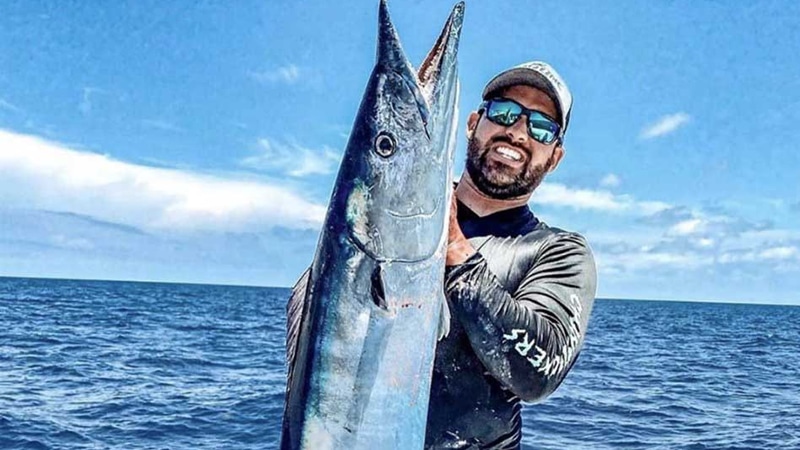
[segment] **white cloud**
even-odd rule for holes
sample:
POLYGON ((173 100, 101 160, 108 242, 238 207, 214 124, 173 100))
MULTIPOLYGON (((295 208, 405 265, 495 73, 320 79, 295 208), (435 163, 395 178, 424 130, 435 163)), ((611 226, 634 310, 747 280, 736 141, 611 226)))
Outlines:
POLYGON ((146 119, 141 121, 141 122, 145 127, 152 128, 164 131, 179 133, 185 132, 184 129, 172 123, 166 121, 160 120, 150 119, 146 119))
POLYGON ((535 190, 532 200, 534 203, 547 205, 571 207, 577 209, 587 209, 607 211, 622 211, 628 209, 630 203, 626 198, 615 195, 607 191, 601 191, 585 189, 572 189, 562 184, 552 183, 544 183, 535 190))
POLYGON ((651 139, 669 134, 675 131, 684 125, 690 122, 691 118, 689 115, 683 112, 664 116, 654 123, 649 125, 642 130, 640 134, 640 139, 651 139))
POLYGON ((775 247, 763 250, 759 253, 759 257, 763 259, 772 260, 779 260, 790 259, 798 256, 798 248, 793 246, 782 246, 778 247, 775 247))
POLYGON ((793 263, 794 265, 784 265, 785 269, 800 271, 800 248, 795 245, 768 244, 765 249, 743 239, 733 239, 724 246, 710 238, 693 239, 695 238, 671 240, 657 237, 652 244, 637 246, 622 246, 625 236, 620 235, 617 241, 602 241, 595 239, 589 238, 593 243, 599 271, 609 276, 615 276, 622 273, 656 275, 655 271, 673 269, 682 271, 706 268, 713 270, 721 270, 728 265, 750 264, 748 271, 753 272, 760 270, 770 271, 774 263, 793 263), (615 246, 619 247, 621 251, 614 251, 615 246))
POLYGON ((21 109, 18 107, 2 98, 0 98, 0 109, 5 109, 12 112, 21 112, 21 109))
POLYGON ((259 72, 249 72, 248 75, 257 81, 264 83, 283 83, 292 84, 296 82, 300 79, 301 72, 300 68, 293 64, 290 64, 270 70, 259 72))
POLYGON ((687 235, 699 233, 706 231, 708 223, 708 221, 700 218, 694 218, 682 221, 674 225, 668 230, 668 234, 681 235, 687 235))
POLYGON ((719 258, 719 262, 725 264, 748 262, 753 263, 763 262, 800 261, 800 251, 797 246, 785 245, 777 245, 762 250, 752 249, 736 249, 723 253, 719 258))
POLYGON ((757 244, 761 243, 772 242, 800 241, 800 229, 767 228, 763 229, 756 229, 744 231, 742 237, 757 244))
POLYGON ((614 187, 618 187, 621 183, 621 179, 617 175, 613 174, 608 174, 600 180, 600 186, 610 188, 614 187))
POLYGON ((665 234, 666 236, 675 237, 710 237, 718 239, 722 239, 730 237, 737 237, 747 232, 770 229, 773 226, 768 222, 755 223, 740 218, 718 213, 709 212, 702 209, 695 210, 686 210, 688 216, 669 226, 665 234))
POLYGON ((694 269, 712 264, 714 260, 712 256, 708 255, 700 255, 695 253, 662 251, 654 252, 645 248, 638 251, 633 251, 617 255, 600 255, 598 258, 598 267, 601 272, 607 267, 614 271, 642 271, 663 268, 688 269, 694 269))
POLYGON ((186 230, 257 231, 276 225, 294 228, 317 228, 325 215, 325 206, 310 202, 287 188, 259 182, 220 177, 184 170, 157 168, 123 162, 103 155, 76 150, 36 137, 0 130, 0 201, 6 206, 69 212, 147 229, 186 230))
POLYGON ((93 107, 92 102, 92 95, 99 93, 103 93, 105 92, 101 89, 90 87, 84 87, 83 92, 82 99, 78 107, 79 111, 85 115, 87 115, 91 113, 93 107))
POLYGON ((800 273, 800 236, 795 230, 775 229, 767 222, 757 223, 721 213, 713 213, 707 210, 675 207, 658 214, 659 220, 638 222, 643 226, 627 226, 623 229, 603 233, 589 232, 587 236, 595 249, 600 271, 610 277, 620 277, 636 274, 655 276, 660 273, 668 278, 675 276, 674 270, 682 271, 702 268, 720 276, 732 270, 742 270, 753 275, 767 273, 778 267, 782 270, 794 273, 800 273), (667 220, 672 215, 673 221, 667 220))
POLYGON ((714 239, 710 238, 700 238, 695 241, 697 246, 704 248, 710 248, 714 246, 716 242, 714 239))
MULTIPOLYGON (((596 252, 599 270, 606 276, 617 281, 627 277, 631 280, 638 276, 661 277, 665 280, 691 276, 677 274, 700 269, 710 277, 727 277, 733 271, 742 271, 757 277, 770 277, 773 269, 796 273, 800 272, 800 234, 796 230, 775 229, 771 222, 747 220, 715 207, 693 208, 682 206, 671 206, 648 216, 642 217, 634 223, 604 232, 589 231, 586 235, 596 252)), ((633 202, 640 210, 645 202, 633 202)), ((618 197, 620 203, 624 204, 625 197, 618 197)))
POLYGON ((339 154, 330 147, 324 146, 320 150, 315 150, 304 147, 294 141, 286 143, 262 138, 257 142, 262 153, 242 159, 239 163, 244 166, 260 170, 276 170, 294 177, 301 177, 318 174, 323 175, 331 173, 336 167, 340 160, 339 154))
POLYGON ((606 190, 574 189, 558 183, 542 183, 535 191, 532 198, 532 203, 551 206, 568 207, 581 210, 593 210, 611 212, 630 212, 636 214, 652 214, 671 207, 666 203, 654 201, 638 201, 627 195, 616 195, 606 190))
POLYGON ((657 201, 638 201, 637 206, 641 213, 647 215, 657 214, 658 213, 667 210, 673 206, 665 202, 657 201))
POLYGON ((94 244, 87 239, 81 238, 75 238, 69 237, 63 234, 57 234, 50 237, 50 243, 55 246, 63 248, 73 249, 78 250, 90 250, 94 248, 94 244))
POLYGON ((630 196, 613 194, 603 190, 574 189, 561 185, 544 185, 540 187, 546 204, 592 210, 612 214, 590 223, 582 229, 594 253, 600 277, 601 296, 647 298, 715 298, 721 300, 743 299, 767 301, 783 301, 787 298, 796 298, 797 289, 790 287, 800 277, 800 229, 776 229, 773 221, 751 219, 749 214, 738 215, 732 212, 738 210, 716 206, 692 207, 639 200, 630 196))

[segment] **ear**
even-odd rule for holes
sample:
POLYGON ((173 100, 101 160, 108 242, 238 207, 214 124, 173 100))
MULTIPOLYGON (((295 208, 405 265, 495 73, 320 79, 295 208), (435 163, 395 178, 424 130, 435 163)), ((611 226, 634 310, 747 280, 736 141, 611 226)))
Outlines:
POLYGON ((472 111, 468 117, 466 131, 466 135, 468 139, 471 139, 473 136, 477 127, 480 116, 476 111, 472 111))
POLYGON ((552 158, 552 163, 548 169, 548 173, 555 171, 555 170, 564 156, 566 150, 563 146, 560 141, 559 142, 554 149, 554 152, 552 158))

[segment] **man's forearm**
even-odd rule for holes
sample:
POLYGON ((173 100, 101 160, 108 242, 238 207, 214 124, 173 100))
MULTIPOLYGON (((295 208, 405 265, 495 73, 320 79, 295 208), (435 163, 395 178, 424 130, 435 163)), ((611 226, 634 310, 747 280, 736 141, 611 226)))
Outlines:
POLYGON ((515 394, 526 401, 542 400, 558 386, 576 359, 584 338, 585 326, 594 296, 594 267, 590 255, 581 253, 586 247, 571 245, 555 245, 552 254, 559 257, 549 262, 546 254, 529 275, 529 281, 513 296, 503 287, 489 269, 486 261, 478 252, 462 264, 448 268, 447 284, 446 288, 455 318, 460 321, 466 330, 473 348, 490 373, 515 394), (574 280, 582 277, 581 270, 591 272, 583 284, 574 280), (560 273, 553 273, 548 277, 541 274, 552 272, 553 263, 557 263, 560 273))

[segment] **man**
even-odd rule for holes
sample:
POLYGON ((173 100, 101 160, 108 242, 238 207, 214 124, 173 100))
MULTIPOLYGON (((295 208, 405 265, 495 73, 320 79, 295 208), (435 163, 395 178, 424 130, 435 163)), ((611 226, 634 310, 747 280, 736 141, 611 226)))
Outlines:
POLYGON ((470 113, 467 124, 468 147, 466 169, 456 187, 450 223, 445 288, 452 315, 450 334, 438 344, 432 383, 427 426, 426 449, 517 449, 521 439, 521 401, 534 402, 543 400, 558 387, 574 363, 582 345, 596 289, 596 270, 591 252, 583 236, 546 225, 534 216, 527 204, 533 192, 547 173, 554 171, 564 156, 563 138, 569 122, 572 98, 566 84, 552 67, 542 62, 530 62, 500 73, 487 84, 479 110, 470 113))

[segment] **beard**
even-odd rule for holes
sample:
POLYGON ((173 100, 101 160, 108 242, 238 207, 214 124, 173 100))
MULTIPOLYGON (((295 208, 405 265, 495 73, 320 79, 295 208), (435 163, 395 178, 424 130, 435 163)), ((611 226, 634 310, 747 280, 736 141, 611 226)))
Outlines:
POLYGON ((498 142, 499 140, 487 143, 482 149, 474 137, 468 140, 466 170, 475 185, 481 192, 490 197, 503 200, 515 198, 532 193, 541 182, 554 162, 555 153, 554 151, 545 163, 535 166, 529 157, 528 162, 521 170, 511 168, 500 163, 488 160, 487 156, 491 148, 491 144, 498 142))

